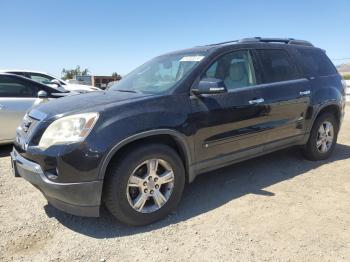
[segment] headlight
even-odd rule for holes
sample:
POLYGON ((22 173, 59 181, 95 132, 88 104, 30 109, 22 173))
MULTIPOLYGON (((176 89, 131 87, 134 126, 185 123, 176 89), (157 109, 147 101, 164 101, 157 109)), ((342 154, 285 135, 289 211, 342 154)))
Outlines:
POLYGON ((64 144, 78 142, 83 141, 88 135, 94 126, 99 116, 99 113, 87 113, 85 114, 78 114, 65 117, 59 119, 50 124, 43 134, 39 143, 39 147, 43 148, 47 148, 53 145, 58 144, 64 144))

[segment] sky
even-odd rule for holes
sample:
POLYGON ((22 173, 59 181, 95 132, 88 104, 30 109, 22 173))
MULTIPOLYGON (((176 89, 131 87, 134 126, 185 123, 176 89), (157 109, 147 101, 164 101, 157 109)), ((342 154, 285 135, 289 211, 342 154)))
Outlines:
POLYGON ((235 0, 165 1, 137 1, 129 0, 125 1, 59 0, 0 0, 0 24, 1 28, 0 47, 0 69, 27 69, 47 72, 59 76, 63 68, 70 69, 78 65, 89 70, 93 75, 109 75, 115 72, 124 75, 139 65, 155 56, 171 51, 190 47, 255 36, 270 37, 289 37, 307 40, 324 49, 335 64, 350 62, 350 0, 314 1, 299 0, 287 1, 268 0, 260 1, 256 0, 242 1, 235 0))

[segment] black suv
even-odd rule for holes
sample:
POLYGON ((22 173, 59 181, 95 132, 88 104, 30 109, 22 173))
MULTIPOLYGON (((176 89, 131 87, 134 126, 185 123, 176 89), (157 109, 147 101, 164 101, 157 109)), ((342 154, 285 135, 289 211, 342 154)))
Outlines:
POLYGON ((272 39, 257 37, 193 48, 166 54, 155 58, 131 72, 109 90, 78 95, 57 100, 40 106, 28 113, 22 126, 18 128, 12 158, 14 174, 24 178, 41 190, 51 205, 72 214, 86 216, 98 216, 102 202, 118 220, 131 225, 142 225, 154 222, 165 216, 178 205, 186 183, 191 183, 198 174, 287 147, 301 145, 310 160, 320 160, 328 158, 334 149, 344 113, 344 86, 340 76, 323 50, 315 47, 310 42, 292 39, 272 39))

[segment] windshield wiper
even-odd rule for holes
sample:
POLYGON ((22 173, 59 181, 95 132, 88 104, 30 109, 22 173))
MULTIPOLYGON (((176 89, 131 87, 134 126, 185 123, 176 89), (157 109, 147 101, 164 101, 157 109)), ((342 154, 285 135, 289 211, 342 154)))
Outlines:
POLYGON ((133 90, 126 90, 120 89, 116 89, 112 91, 126 92, 133 93, 139 93, 137 91, 133 90))

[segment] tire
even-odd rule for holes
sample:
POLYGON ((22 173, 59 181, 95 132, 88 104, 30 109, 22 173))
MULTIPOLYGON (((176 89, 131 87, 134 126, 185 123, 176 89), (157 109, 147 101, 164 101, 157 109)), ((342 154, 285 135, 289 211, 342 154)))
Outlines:
MULTIPOLYGON (((133 226, 138 226, 150 224, 163 218, 176 208, 181 199, 185 183, 185 172, 183 164, 178 154, 171 148, 165 145, 157 144, 148 144, 143 146, 133 147, 119 160, 111 164, 107 172, 104 187, 103 199, 107 208, 114 217, 121 222, 133 226), (165 168, 171 168, 173 173, 172 182, 160 185, 155 182, 157 175, 152 176, 155 177, 151 179, 149 174, 157 174, 147 170, 155 170, 148 166, 158 166, 157 172, 161 173, 172 172, 165 168), (138 201, 136 200, 146 195, 145 190, 147 190, 147 200, 144 205, 134 205, 142 208, 138 210, 131 206, 138 201), (132 174, 138 178, 144 179, 140 186, 130 186, 132 174), (156 200, 167 198, 167 201, 160 207, 156 200), (155 198, 156 191, 158 195, 162 191, 163 198, 155 198), (150 196, 153 187, 154 195, 150 196), (158 184, 158 192, 155 188, 158 184), (147 186, 144 186, 146 182, 147 186)), ((161 181, 162 176, 159 175, 157 183, 161 181)))
POLYGON ((332 113, 325 112, 318 116, 314 123, 307 143, 304 148, 304 155, 310 160, 316 161, 319 160, 324 160, 330 157, 336 145, 339 128, 339 124, 335 117, 332 113), (317 142, 319 139, 320 141, 319 130, 322 124, 324 126, 327 122, 331 124, 333 128, 333 140, 326 152, 322 152, 322 144, 319 148, 317 142))

